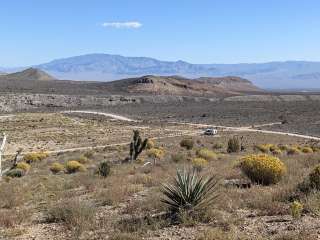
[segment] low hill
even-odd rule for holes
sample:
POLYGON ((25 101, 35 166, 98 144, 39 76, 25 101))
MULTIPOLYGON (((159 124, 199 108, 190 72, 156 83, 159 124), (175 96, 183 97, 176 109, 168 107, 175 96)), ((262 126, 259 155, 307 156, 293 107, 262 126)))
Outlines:
POLYGON ((132 93, 140 93, 156 95, 169 95, 202 96, 222 96, 241 95, 245 93, 258 92, 262 92, 262 90, 253 85, 250 81, 241 78, 235 77, 207 78, 190 79, 178 76, 158 76, 149 75, 137 78, 132 78, 110 82, 104 85, 116 91, 132 93))
POLYGON ((44 81, 49 81, 54 80, 56 79, 45 72, 41 70, 34 68, 29 68, 25 70, 20 72, 16 72, 14 73, 2 75, 0 76, 0 80, 26 80, 31 81, 29 80, 44 81))

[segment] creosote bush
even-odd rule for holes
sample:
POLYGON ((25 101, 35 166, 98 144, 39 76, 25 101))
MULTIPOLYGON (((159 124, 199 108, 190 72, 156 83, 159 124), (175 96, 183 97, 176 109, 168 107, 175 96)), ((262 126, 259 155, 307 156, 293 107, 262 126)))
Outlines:
POLYGON ((82 172, 86 171, 86 169, 84 165, 76 161, 68 161, 66 164, 66 169, 67 173, 68 173, 72 174, 70 173, 82 172))
POLYGON ((216 160, 217 158, 217 154, 210 150, 206 148, 202 148, 198 150, 197 149, 196 153, 198 157, 206 159, 208 161, 216 160))
POLYGON ((193 159, 192 160, 192 165, 195 170, 200 171, 208 165, 208 161, 206 159, 202 158, 195 158, 193 159))
POLYGON ((165 197, 161 201, 166 204, 169 209, 171 213, 176 214, 185 213, 194 214, 199 213, 207 208, 211 207, 217 197, 217 186, 218 182, 215 177, 206 177, 200 176, 194 171, 188 171, 184 170, 182 171, 178 171, 174 180, 172 184, 167 184, 163 185, 161 191, 165 197))
POLYGON ((17 164, 16 169, 20 169, 24 171, 26 174, 30 169, 31 168, 29 164, 25 162, 20 162, 18 163, 17 164))
POLYGON ((53 163, 50 167, 50 171, 54 174, 56 174, 63 171, 64 170, 64 166, 61 164, 57 162, 53 163))
POLYGON ((182 140, 181 139, 180 146, 182 147, 188 149, 186 150, 191 150, 193 148, 194 144, 194 142, 192 138, 187 138, 182 140))
POLYGON ((29 153, 25 155, 24 156, 23 160, 28 163, 30 164, 31 163, 41 161, 46 158, 48 157, 48 153, 44 152, 38 152, 36 153, 29 153))
POLYGON ((320 165, 317 165, 309 175, 310 186, 315 189, 320 190, 320 165))
POLYGON ((155 147, 155 142, 153 140, 149 139, 148 140, 146 145, 146 149, 151 149, 155 147))
POLYGON ((111 168, 110 164, 106 161, 105 161, 103 162, 102 162, 99 164, 97 172, 100 176, 105 177, 109 176, 111 169, 111 168))
POLYGON ((233 153, 241 151, 240 150, 240 142, 238 138, 236 137, 232 137, 234 138, 230 138, 228 142, 227 152, 229 153, 233 153))
POLYGON ((248 155, 240 159, 240 167, 243 173, 250 179, 254 182, 260 184, 267 185, 274 184, 280 181, 286 172, 286 168, 282 161, 281 162, 279 158, 265 154, 256 154, 258 155, 252 154, 254 155, 248 155))

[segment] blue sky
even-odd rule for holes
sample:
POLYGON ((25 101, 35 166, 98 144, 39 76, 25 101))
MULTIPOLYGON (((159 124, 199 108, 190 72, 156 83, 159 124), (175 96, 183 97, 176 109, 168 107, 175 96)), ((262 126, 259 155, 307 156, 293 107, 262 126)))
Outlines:
POLYGON ((11 0, 1 2, 0 9, 0 66, 17 66, 37 64, 49 61, 53 59, 91 53, 103 53, 118 54, 128 56, 145 56, 157 58, 163 60, 176 60, 180 59, 194 63, 224 63, 259 62, 285 60, 303 60, 320 61, 320 0, 175 0, 57 0, 11 0))

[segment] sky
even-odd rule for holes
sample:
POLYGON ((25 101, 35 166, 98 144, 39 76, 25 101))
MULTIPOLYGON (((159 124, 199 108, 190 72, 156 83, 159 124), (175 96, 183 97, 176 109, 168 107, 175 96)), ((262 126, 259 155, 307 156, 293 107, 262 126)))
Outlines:
POLYGON ((194 63, 243 63, 294 60, 320 61, 320 0, 314 0, 9 0, 3 0, 0 6, 0 67, 16 67, 44 63, 55 59, 92 53, 100 53, 117 54, 127 56, 143 56, 172 61, 182 60, 194 63))

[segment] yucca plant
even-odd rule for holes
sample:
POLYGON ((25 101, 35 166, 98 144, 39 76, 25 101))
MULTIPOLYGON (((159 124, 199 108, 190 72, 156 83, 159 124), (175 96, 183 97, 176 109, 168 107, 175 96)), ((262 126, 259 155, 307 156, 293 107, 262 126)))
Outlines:
POLYGON ((208 177, 199 176, 195 171, 187 170, 177 171, 177 173, 172 184, 167 184, 163 185, 161 191, 165 196, 161 201, 167 205, 172 213, 186 212, 187 211, 195 212, 203 210, 212 205, 214 201, 218 196, 217 191, 217 186, 218 182, 215 177, 208 177))

